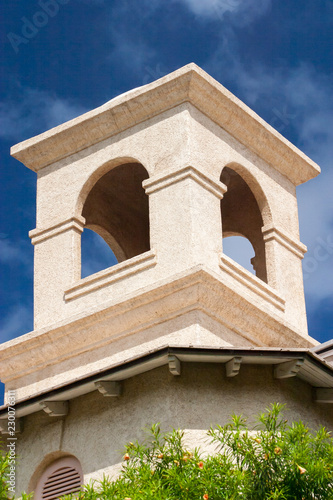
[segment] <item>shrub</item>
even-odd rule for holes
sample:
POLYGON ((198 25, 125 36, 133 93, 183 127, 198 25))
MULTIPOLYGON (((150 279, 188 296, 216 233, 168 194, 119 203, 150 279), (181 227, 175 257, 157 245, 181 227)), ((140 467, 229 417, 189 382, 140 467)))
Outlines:
POLYGON ((214 429, 210 429, 209 434, 215 442, 220 442, 221 450, 244 476, 244 484, 246 491, 245 498, 253 500, 279 499, 292 500, 333 499, 333 442, 329 432, 323 427, 313 434, 301 421, 292 423, 289 427, 287 420, 283 419, 281 412, 282 406, 274 403, 269 410, 258 417, 262 427, 254 434, 249 432, 246 427, 246 421, 240 417, 233 416, 230 424, 214 429))
MULTIPOLYGON (((208 432, 208 440, 217 445, 217 453, 203 458, 198 449, 188 450, 183 443, 184 431, 176 430, 163 435, 158 424, 151 426, 148 443, 130 443, 126 445, 123 466, 119 478, 113 481, 106 477, 101 481, 85 485, 80 493, 66 496, 64 500, 80 499, 87 500, 216 500, 333 500, 333 441, 328 431, 321 427, 317 432, 312 432, 301 422, 295 422, 289 425, 282 415, 282 405, 274 404, 257 418, 259 422, 254 432, 249 430, 245 418, 233 415, 230 422, 224 426, 212 427, 208 432)), ((8 469, 8 461, 4 455, 1 463, 0 500, 7 498, 5 476, 8 469)))
MULTIPOLYGON (((259 416, 259 424, 255 431, 249 431, 244 418, 233 415, 229 424, 212 428, 208 431, 209 440, 218 445, 218 452, 203 459, 198 449, 190 451, 182 446, 183 431, 175 430, 162 436, 159 425, 153 425, 150 430, 150 440, 147 444, 129 443, 125 448, 124 462, 119 479, 112 481, 105 477, 101 482, 84 486, 78 498, 82 500, 110 499, 117 500, 190 500, 194 499, 213 500, 230 500, 234 499, 259 500, 324 500, 333 499, 333 443, 329 432, 322 428, 313 434, 301 421, 290 424, 282 416, 282 405, 274 404, 259 416)), ((66 500, 75 498, 67 495, 66 500)))

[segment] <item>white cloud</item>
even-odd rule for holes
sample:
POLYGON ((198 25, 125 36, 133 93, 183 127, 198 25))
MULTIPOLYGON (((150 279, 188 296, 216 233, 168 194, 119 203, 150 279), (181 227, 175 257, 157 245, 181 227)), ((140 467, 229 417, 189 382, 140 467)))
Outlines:
POLYGON ((26 333, 32 329, 32 309, 21 304, 11 310, 4 318, 2 322, 2 327, 0 331, 0 343, 8 341, 18 336, 26 333))
POLYGON ((54 127, 79 115, 86 111, 83 107, 68 101, 48 92, 36 89, 19 87, 16 99, 11 98, 6 102, 0 103, 0 137, 5 139, 16 140, 21 140, 54 127))
POLYGON ((265 13, 269 8, 271 4, 271 0, 176 0, 184 4, 196 15, 205 18, 211 18, 222 21, 226 13, 237 16, 237 22, 243 24, 248 24, 265 13))
POLYGON ((110 56, 110 61, 113 62, 122 61, 122 66, 135 73, 139 72, 139 73, 143 72, 143 68, 152 61, 156 52, 142 41, 136 40, 132 40, 129 38, 125 38, 122 34, 117 31, 113 32, 114 48, 110 56))
POLYGON ((32 267, 31 256, 27 254, 26 249, 26 242, 17 241, 14 245, 9 239, 0 239, 0 263, 6 265, 13 263, 16 265, 19 263, 25 266, 32 267))

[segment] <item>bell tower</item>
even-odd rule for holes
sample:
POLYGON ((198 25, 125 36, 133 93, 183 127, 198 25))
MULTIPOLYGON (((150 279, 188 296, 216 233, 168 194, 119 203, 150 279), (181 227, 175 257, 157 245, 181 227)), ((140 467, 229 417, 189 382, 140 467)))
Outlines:
POLYGON ((230 346, 241 347, 311 347, 317 343, 307 333, 301 261, 306 249, 299 239, 296 186, 318 175, 320 168, 222 86, 194 64, 190 64, 156 81, 121 95, 92 111, 13 147, 12 155, 37 173, 37 225, 30 235, 35 252, 34 303, 35 330, 24 338, 11 359, 11 366, 15 366, 15 356, 20 355, 20 368, 13 382, 20 396, 40 391, 63 380, 70 381, 84 374, 94 373, 134 353, 140 354, 162 345, 230 346), (112 249, 119 262, 114 266, 81 279, 81 233, 85 227, 97 232, 112 249), (223 253, 223 238, 240 234, 250 241, 256 254, 252 261, 255 276, 223 253))
POLYGON ((301 261, 306 249, 299 239, 296 186, 318 175, 320 168, 211 77, 192 63, 156 81, 118 96, 97 109, 13 147, 12 155, 37 173, 37 224, 30 234, 34 250, 34 330, 0 346, 0 377, 6 388, 5 405, 0 408, 0 434, 9 435, 14 402, 18 461, 16 492, 35 491, 34 499, 43 500, 50 492, 75 493, 82 484, 118 474, 124 460, 122 450, 125 443, 143 439, 142 429, 158 421, 163 429, 181 428, 189 450, 198 446, 207 449, 207 431, 213 423, 227 424, 232 413, 252 417, 276 400, 287 405, 289 421, 302 419, 314 427, 320 422, 329 429, 333 428, 332 414, 326 406, 333 403, 333 368, 329 361, 330 345, 319 346, 307 333, 301 261), (115 265, 81 278, 81 239, 84 228, 97 232, 112 250, 117 260, 115 265), (255 275, 224 253, 226 238, 240 235, 250 241, 255 254, 252 260, 255 275))

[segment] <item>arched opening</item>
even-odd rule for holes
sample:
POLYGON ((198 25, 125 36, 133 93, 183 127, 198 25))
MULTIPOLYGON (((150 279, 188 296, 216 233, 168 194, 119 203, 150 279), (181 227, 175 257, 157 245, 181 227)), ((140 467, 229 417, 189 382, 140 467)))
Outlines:
POLYGON ((118 260, 110 247, 102 237, 97 233, 89 229, 85 228, 81 236, 81 259, 82 263, 81 270, 81 278, 84 278, 90 275, 112 266, 118 263, 118 260))
POLYGON ((229 257, 253 274, 255 273, 253 266, 251 262, 255 255, 253 247, 250 241, 244 237, 239 235, 229 236, 224 237, 223 242, 223 253, 229 257))
MULTIPOLYGON (((254 256, 250 261, 257 277, 266 282, 267 278, 265 252, 265 245, 261 229, 263 226, 263 218, 257 201, 252 191, 246 181, 234 170, 226 166, 222 172, 220 179, 227 187, 227 191, 221 201, 221 212, 223 232, 223 239, 232 236, 242 236, 250 242, 254 251, 254 256)), ((250 268, 248 264, 247 268, 250 268)))
POLYGON ((132 162, 120 165, 113 168, 104 174, 94 185, 89 192, 83 205, 82 214, 86 221, 85 230, 82 239, 81 251, 82 277, 133 257, 150 250, 149 227, 149 211, 148 198, 142 186, 142 181, 148 178, 148 174, 145 168, 139 163, 132 162), (108 253, 106 246, 101 243, 101 237, 112 251, 108 253), (90 235, 86 229, 93 231, 100 237, 90 235))

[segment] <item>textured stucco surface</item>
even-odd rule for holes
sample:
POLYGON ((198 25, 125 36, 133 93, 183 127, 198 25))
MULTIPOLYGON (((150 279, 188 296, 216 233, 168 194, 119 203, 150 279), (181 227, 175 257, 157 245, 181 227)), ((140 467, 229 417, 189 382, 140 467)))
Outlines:
MULTIPOLYGON (((221 339, 221 344, 297 347, 310 347, 316 343, 307 333, 301 262, 305 249, 299 241, 296 194, 293 182, 252 150, 246 147, 188 101, 147 120, 45 167, 38 171, 37 226, 31 235, 35 248, 35 331, 0 347, 1 377, 9 388, 19 390, 19 399, 71 378, 71 373, 81 367, 86 372, 86 358, 100 363, 99 367, 107 366, 109 358, 118 352, 120 343, 124 351, 137 350, 143 331, 150 348, 165 344, 165 337, 175 331, 169 317, 185 317, 189 308, 203 312, 194 325, 202 325, 203 316, 213 317, 221 328, 206 329, 208 337, 212 334, 221 339), (136 165, 147 170, 149 177, 142 183, 148 197, 150 249, 111 268, 81 280, 80 237, 85 224, 84 208, 97 207, 97 216, 87 224, 103 221, 106 215, 98 212, 109 204, 98 206, 98 193, 109 193, 113 167, 136 165), (226 186, 219 180, 225 166, 242 177, 252 192, 261 214, 263 227, 255 230, 262 231, 266 257, 267 283, 254 279, 250 273, 221 264, 223 224, 220 205, 226 186), (157 335, 159 324, 170 325, 157 335), (105 348, 105 361, 98 354, 105 348)), ((149 249, 147 241, 141 248, 149 249)))
POLYGON ((53 131, 13 148, 14 154, 29 166, 31 153, 44 164, 38 171, 37 210, 37 228, 30 233, 35 249, 34 317, 36 330, 83 313, 97 303, 103 303, 126 292, 135 292, 144 286, 151 286, 159 280, 197 264, 203 264, 219 273, 219 256, 222 251, 222 221, 219 207, 225 186, 219 181, 224 166, 238 173, 249 186, 261 212, 262 224, 254 229, 260 234, 262 229, 266 250, 266 269, 258 269, 258 274, 285 299, 284 320, 303 336, 307 336, 302 276, 300 261, 305 250, 299 241, 297 206, 295 185, 303 180, 295 180, 297 160, 303 164, 303 173, 308 179, 318 174, 319 169, 220 85, 194 65, 189 65, 160 81, 127 94, 53 131), (103 234, 108 242, 114 241, 116 254, 131 257, 150 248, 156 252, 157 266, 127 275, 126 287, 121 279, 115 279, 106 286, 102 279, 99 286, 74 298, 66 293, 80 282, 80 234, 85 224, 103 234), (124 176, 123 188, 108 184, 107 178, 114 179, 112 168, 140 164, 149 177, 142 183, 149 198, 149 228, 144 223, 139 232, 145 240, 135 233, 138 220, 147 220, 148 214, 139 217, 134 212, 126 218, 133 199, 133 193, 128 192, 128 208, 125 194, 129 184, 124 176), (155 89, 155 101, 145 107, 144 119, 135 121, 135 116, 142 111, 142 103, 134 108, 131 99, 149 95, 155 89), (100 119, 99 127, 108 127, 104 113, 106 109, 114 110, 113 121, 117 127, 100 136, 94 120, 100 119), (212 105, 216 94, 225 103, 219 119, 212 105), (70 137, 68 155, 58 152, 61 140, 65 149, 66 132, 70 137), (119 103, 130 106, 123 114, 116 110, 119 103), (251 138, 255 136, 257 126, 261 131, 254 144, 251 138), (170 95, 166 91, 169 82, 174 82, 170 95), (118 192, 111 203, 109 195, 118 192), (270 139, 272 150, 270 157, 268 149, 270 139), (190 168, 194 168, 194 175, 186 172, 190 168), (47 164, 43 143, 49 157, 47 164), (106 221, 111 206, 112 217, 106 221), (228 105, 232 111, 228 119, 228 105), (126 229, 132 234, 132 242, 126 229))

